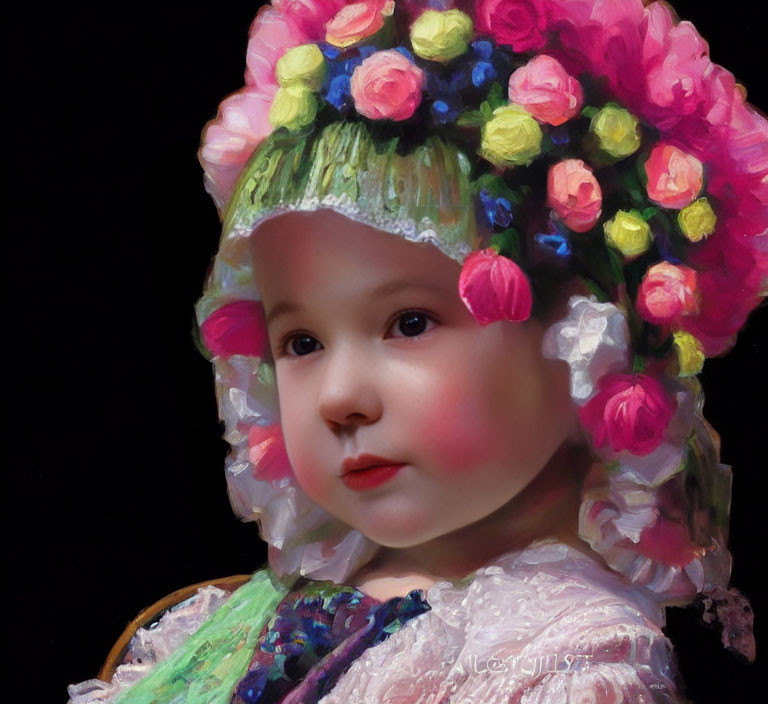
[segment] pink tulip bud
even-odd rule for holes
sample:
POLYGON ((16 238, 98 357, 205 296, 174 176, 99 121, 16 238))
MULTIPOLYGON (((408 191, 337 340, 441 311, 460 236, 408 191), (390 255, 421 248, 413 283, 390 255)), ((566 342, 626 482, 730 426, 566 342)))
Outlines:
POLYGON ((698 311, 698 291, 696 271, 684 265, 676 265, 666 261, 662 261, 648 269, 639 288, 637 298, 637 309, 643 319, 656 325, 665 325, 678 321, 681 317, 694 314, 698 311))
POLYGON ((661 444, 666 429, 674 414, 677 403, 675 399, 669 396, 658 380, 645 374, 607 374, 598 381, 598 391, 579 411, 581 423, 592 436, 593 443, 596 448, 610 447, 615 453, 626 450, 635 455, 641 456, 649 454, 661 444))
POLYGON ((253 426, 248 434, 249 452, 249 458, 253 466, 253 475, 255 479, 266 481, 274 481, 282 479, 291 475, 292 471, 287 454, 281 429, 279 425, 272 425, 268 426, 253 426))
POLYGON ((591 229, 599 220, 602 210, 602 193, 599 183, 593 174, 592 169, 579 159, 566 159, 552 166, 549 171, 548 184, 547 205, 557 213, 568 228, 576 232, 585 232, 591 229))
POLYGON ((501 320, 520 322, 529 319, 532 306, 532 296, 530 284, 526 275, 514 261, 497 253, 493 248, 471 253, 465 261, 459 279, 459 295, 469 310, 482 326, 501 320))
POLYGON ((203 340, 207 348, 213 356, 227 358, 233 355, 241 355, 261 357, 267 349, 268 344, 262 304, 258 301, 242 300, 221 306, 205 320, 200 327, 203 340))
POLYGON ((703 165, 697 158, 669 144, 656 144, 645 164, 645 171, 648 178, 647 191, 650 199, 665 208, 682 209, 691 203, 700 193, 703 183, 703 165))

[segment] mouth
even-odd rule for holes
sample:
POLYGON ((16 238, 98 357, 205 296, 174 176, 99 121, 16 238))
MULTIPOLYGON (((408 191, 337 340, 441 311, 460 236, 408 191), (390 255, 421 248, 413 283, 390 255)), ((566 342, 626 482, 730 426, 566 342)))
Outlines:
POLYGON ((366 470, 376 468, 394 466, 404 464, 394 460, 370 454, 362 454, 355 458, 346 458, 343 462, 341 468, 341 475, 344 476, 353 472, 366 470))
POLYGON ((346 458, 342 464, 342 471, 341 478, 347 487, 357 491, 370 489, 382 484, 395 476, 405 463, 399 462, 378 456, 368 454, 364 454, 354 458, 346 458))

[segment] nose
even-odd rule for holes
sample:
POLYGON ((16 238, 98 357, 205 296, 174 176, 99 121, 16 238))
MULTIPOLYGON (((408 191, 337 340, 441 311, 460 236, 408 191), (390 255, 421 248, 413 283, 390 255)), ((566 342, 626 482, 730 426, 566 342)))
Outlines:
POLYGON ((317 413, 331 430, 337 433, 352 430, 357 427, 374 423, 382 416, 383 407, 375 370, 369 357, 351 345, 347 345, 332 352, 326 352, 326 363, 324 368, 317 399, 317 413))

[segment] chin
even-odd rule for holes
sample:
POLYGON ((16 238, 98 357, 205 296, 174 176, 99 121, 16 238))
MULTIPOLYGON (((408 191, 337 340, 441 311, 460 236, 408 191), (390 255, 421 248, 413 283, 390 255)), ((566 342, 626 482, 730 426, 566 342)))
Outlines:
POLYGON ((372 530, 370 525, 365 526, 365 530, 357 529, 372 541, 383 547, 398 549, 411 548, 423 544, 452 530, 450 529, 427 530, 422 517, 418 521, 418 529, 406 521, 398 522, 396 531, 392 531, 392 524, 387 525, 380 531, 372 530))

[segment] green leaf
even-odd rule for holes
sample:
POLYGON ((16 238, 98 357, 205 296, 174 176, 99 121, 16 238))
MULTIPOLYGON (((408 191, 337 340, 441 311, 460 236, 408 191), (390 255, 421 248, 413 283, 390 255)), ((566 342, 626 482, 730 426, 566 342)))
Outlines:
POLYGON ((633 373, 636 374, 643 373, 645 370, 645 360, 641 355, 635 355, 633 362, 633 373))
POLYGON ((523 196, 518 192, 511 189, 504 180, 494 173, 484 173, 474 183, 474 192, 479 193, 484 189, 488 191, 493 197, 503 197, 509 200, 513 206, 519 205, 523 200, 523 196))
POLYGON ((484 101, 479 108, 481 114, 485 123, 491 120, 493 116, 493 109, 490 105, 488 101, 484 101))
POLYGON ((593 106, 585 106, 581 112, 581 117, 590 119, 596 115, 599 111, 599 109, 593 106))
POLYGON ((623 259, 614 249, 607 249, 608 255, 609 272, 614 282, 619 283, 623 282, 625 280, 623 259))
POLYGON ((516 228, 512 227, 493 235, 490 239, 490 246, 498 251, 498 253, 511 259, 519 260, 521 252, 520 234, 516 228))
POLYGON ((494 81, 486 97, 486 101, 492 110, 508 103, 502 85, 494 81))
POLYGON ((467 110, 458 117, 456 124, 461 127, 481 127, 486 121, 486 120, 482 112, 478 110, 467 110))
POLYGON ((582 276, 580 279, 590 292, 596 296, 599 302, 606 302, 610 299, 604 290, 593 280, 587 277, 582 276))
POLYGON ((655 207, 651 206, 642 211, 641 216, 643 220, 647 221, 651 219, 659 213, 659 209, 655 207))

